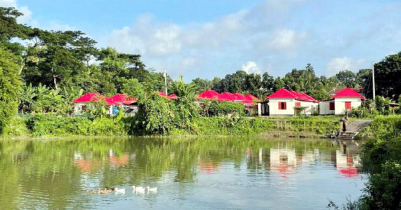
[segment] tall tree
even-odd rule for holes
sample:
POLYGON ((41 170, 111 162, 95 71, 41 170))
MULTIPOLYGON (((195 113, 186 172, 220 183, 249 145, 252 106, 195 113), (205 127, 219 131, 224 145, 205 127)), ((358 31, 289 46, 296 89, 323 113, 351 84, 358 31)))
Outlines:
POLYGON ((346 86, 347 87, 353 88, 356 87, 357 83, 356 82, 356 74, 349 70, 343 70, 336 74, 336 76, 342 84, 346 86))
POLYGON ((401 93, 401 80, 400 82, 401 74, 401 52, 397 53, 399 54, 390 55, 385 58, 380 62, 375 64, 375 80, 376 84, 375 86, 376 90, 376 94, 384 97, 388 97, 396 101, 401 93))
POLYGON ((8 50, 0 46, 0 134, 2 134, 5 126, 9 123, 12 117, 16 114, 18 106, 19 99, 18 98, 22 83, 20 81, 18 73, 19 71, 19 67, 18 65, 20 58, 16 56, 8 50))

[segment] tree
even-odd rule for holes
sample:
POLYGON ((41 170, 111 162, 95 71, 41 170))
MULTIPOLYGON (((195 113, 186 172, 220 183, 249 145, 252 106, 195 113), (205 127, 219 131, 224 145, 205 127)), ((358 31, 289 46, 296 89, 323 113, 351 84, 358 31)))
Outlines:
POLYGON ((274 86, 274 80, 273 76, 270 76, 266 71, 262 76, 262 87, 264 91, 263 94, 265 96, 271 94, 273 90, 274 86))
POLYGON ((141 84, 143 83, 139 83, 137 79, 128 79, 123 85, 122 93, 126 94, 126 95, 134 97, 138 99, 139 100, 141 100, 146 97, 143 85, 141 84))
POLYGON ((347 70, 343 70, 345 71, 340 71, 340 72, 336 74, 336 76, 342 84, 346 86, 347 87, 353 88, 356 87, 357 83, 356 82, 356 76, 354 72, 347 70))
POLYGON ((202 79, 198 77, 198 78, 193 79, 191 83, 194 87, 195 88, 195 92, 198 93, 202 92, 208 89, 211 89, 213 84, 211 83, 213 82, 206 79, 202 79))
POLYGON ((375 82, 376 94, 384 97, 388 97, 396 101, 401 93, 401 81, 398 79, 401 78, 401 52, 397 53, 399 54, 390 55, 386 57, 380 62, 375 64, 375 82))
POLYGON ((18 106, 18 98, 22 83, 20 82, 18 73, 19 69, 18 63, 20 58, 16 56, 8 50, 0 46, 0 134, 2 134, 5 126, 9 123, 12 117, 16 114, 18 106))

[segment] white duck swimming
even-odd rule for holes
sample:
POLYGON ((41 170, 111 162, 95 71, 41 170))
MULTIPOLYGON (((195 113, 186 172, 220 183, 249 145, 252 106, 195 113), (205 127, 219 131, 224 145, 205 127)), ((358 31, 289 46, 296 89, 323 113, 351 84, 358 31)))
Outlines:
POLYGON ((115 193, 116 194, 125 194, 125 189, 114 188, 116 189, 114 189, 115 193))
POLYGON ((146 187, 148 191, 149 194, 149 192, 156 193, 157 193, 157 187, 151 188, 148 186, 146 187))
POLYGON ((133 190, 133 192, 134 190, 136 194, 145 194, 145 188, 143 187, 138 187, 132 186, 133 190))

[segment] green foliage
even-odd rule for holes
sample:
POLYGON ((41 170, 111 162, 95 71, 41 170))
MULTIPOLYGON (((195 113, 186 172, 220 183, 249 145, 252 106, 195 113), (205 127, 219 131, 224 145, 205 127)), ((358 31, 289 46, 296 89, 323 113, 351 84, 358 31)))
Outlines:
POLYGON ((363 144, 362 156, 363 170, 371 174, 364 190, 364 193, 358 201, 358 209, 370 209, 374 210, 379 209, 399 209, 401 205, 401 191, 399 190, 401 187, 401 167, 400 163, 401 157, 401 116, 397 115, 390 116, 379 116, 375 117, 373 123, 367 128, 365 132, 370 132, 376 135, 363 144))
POLYGON ((386 56, 381 62, 375 64, 375 70, 376 94, 385 97, 389 98, 396 101, 401 93, 401 84, 398 79, 401 78, 401 52, 398 53, 391 55, 386 56))
POLYGON ((353 88, 357 85, 356 80, 356 74, 351 71, 347 70, 343 70, 336 74, 336 76, 343 85, 347 87, 353 88))
POLYGON ((4 127, 8 125, 13 116, 17 113, 18 102, 18 98, 19 92, 21 88, 21 83, 18 74, 19 70, 18 61, 19 58, 13 54, 9 51, 0 46, 0 135, 3 134, 4 127))
POLYGON ((85 117, 64 117, 56 115, 48 114, 37 114, 30 118, 26 122, 27 128, 29 129, 33 136, 66 136, 73 135, 96 136, 104 136, 123 135, 127 134, 126 126, 123 120, 114 118, 100 117, 93 120, 85 117))
POLYGON ((153 94, 152 96, 139 102, 138 112, 135 116, 133 126, 130 134, 140 135, 153 134, 167 134, 169 130, 175 127, 174 122, 175 108, 174 103, 170 100, 163 97, 157 94, 153 94))
POLYGON ((375 101, 371 100, 366 100, 363 102, 361 107, 351 109, 353 110, 352 115, 355 117, 361 118, 368 117, 373 117, 381 115, 393 115, 399 112, 400 108, 398 107, 392 107, 391 108, 390 103, 394 103, 389 98, 385 98, 380 96, 376 96, 376 100, 375 101))
POLYGON ((79 97, 83 94, 83 90, 78 88, 70 87, 65 87, 61 89, 51 89, 45 86, 40 84, 36 87, 33 87, 31 83, 29 86, 23 86, 23 87, 19 94, 20 102, 19 109, 21 113, 32 112, 41 113, 45 113, 70 114, 73 112, 73 106, 70 102, 79 97))
POLYGON ((203 110, 201 114, 204 116, 210 116, 208 117, 216 116, 237 115, 241 116, 245 115, 245 108, 244 104, 239 103, 235 102, 220 101, 212 100, 202 100, 203 104, 203 110))
POLYGON ((3 136, 6 137, 21 137, 29 135, 29 131, 26 126, 25 121, 23 118, 16 116, 15 117, 14 116, 8 125, 4 128, 3 136))
POLYGON ((144 98, 145 96, 145 91, 143 85, 140 83, 139 83, 137 79, 130 79, 123 83, 123 87, 121 92, 129 96, 132 96, 140 100, 144 98))
POLYGON ((396 162, 387 162, 382 165, 382 169, 379 173, 373 174, 369 177, 369 180, 364 190, 364 194, 361 199, 365 205, 366 209, 377 210, 396 209, 400 209, 401 205, 401 166, 398 161, 396 162))

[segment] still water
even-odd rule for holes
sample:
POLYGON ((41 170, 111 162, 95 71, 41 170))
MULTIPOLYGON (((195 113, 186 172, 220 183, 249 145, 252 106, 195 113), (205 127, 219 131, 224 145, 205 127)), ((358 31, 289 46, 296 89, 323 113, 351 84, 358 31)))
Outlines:
POLYGON ((359 155, 355 146, 348 146, 346 150, 331 144, 329 140, 308 140, 304 139, 278 140, 239 138, 176 140, 146 139, 136 138, 134 139, 107 139, 32 141, 0 141, 0 209, 281 209, 326 209, 329 199, 338 204, 343 204, 350 195, 353 200, 359 196, 366 180, 359 172, 359 155), (85 189, 97 189, 107 187, 125 188, 125 194, 88 194, 85 189), (132 185, 143 187, 157 188, 157 192, 133 192, 132 185))

